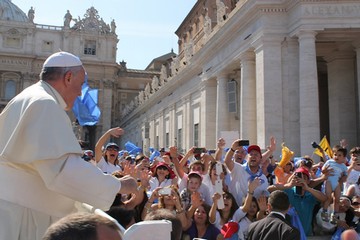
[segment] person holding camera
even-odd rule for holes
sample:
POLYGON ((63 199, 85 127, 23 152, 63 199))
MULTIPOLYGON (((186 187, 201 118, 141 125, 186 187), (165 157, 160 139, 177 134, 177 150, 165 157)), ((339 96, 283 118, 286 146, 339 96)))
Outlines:
MULTIPOLYGON (((263 173, 260 166, 263 157, 260 147, 257 145, 250 145, 248 148, 248 156, 247 163, 242 165, 232 160, 235 151, 242 148, 240 139, 233 141, 230 149, 226 153, 224 162, 226 166, 230 172, 230 179, 229 190, 235 197, 238 205, 242 205, 242 199, 247 195, 248 189, 248 182, 252 181, 256 178, 261 178, 261 185, 256 189, 253 196, 257 198, 261 196, 259 195, 268 194, 267 190, 268 184, 267 177, 263 173)), ((267 152, 274 151, 274 145, 271 151, 270 148, 267 152)))
POLYGON ((350 164, 347 171, 348 175, 348 176, 345 183, 344 181, 344 184, 343 193, 347 193, 350 186, 351 185, 356 184, 360 175, 360 147, 354 147, 350 150, 349 155, 350 153, 350 164))
POLYGON ((186 214, 185 210, 182 205, 180 198, 180 195, 175 185, 173 185, 166 187, 159 187, 154 190, 151 195, 144 207, 141 217, 144 220, 148 214, 159 209, 166 209, 172 212, 180 221, 183 227, 183 230, 185 230, 189 224, 186 214), (157 200, 157 203, 153 203, 157 200))
POLYGON ((268 191, 272 192, 276 190, 282 190, 287 193, 291 206, 293 206, 298 214, 303 228, 307 236, 312 236, 312 222, 313 212, 315 205, 319 202, 324 203, 327 199, 326 195, 320 191, 314 189, 308 186, 310 182, 310 174, 306 167, 301 167, 296 169, 293 175, 291 176, 286 184, 275 184, 268 187, 268 191))

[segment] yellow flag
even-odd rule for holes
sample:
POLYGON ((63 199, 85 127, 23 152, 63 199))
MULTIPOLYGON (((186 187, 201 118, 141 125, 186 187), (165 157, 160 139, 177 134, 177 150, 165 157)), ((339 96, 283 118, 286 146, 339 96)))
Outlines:
MULTIPOLYGON (((331 158, 333 158, 333 154, 332 149, 325 135, 320 142, 319 145, 325 152, 327 156, 328 155, 331 158)), ((323 157, 322 153, 321 152, 317 147, 314 151, 314 154, 317 154, 318 156, 323 157)))
POLYGON ((279 161, 279 166, 283 168, 289 161, 290 163, 290 161, 294 154, 293 150, 292 152, 288 147, 287 148, 283 142, 282 145, 282 157, 280 163, 279 161))

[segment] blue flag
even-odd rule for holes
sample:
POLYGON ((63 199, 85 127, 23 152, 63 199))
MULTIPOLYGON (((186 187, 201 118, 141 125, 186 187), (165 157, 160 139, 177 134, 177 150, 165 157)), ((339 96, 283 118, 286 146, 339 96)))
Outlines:
POLYGON ((85 81, 82 87, 82 95, 76 98, 73 108, 73 112, 78 120, 79 124, 82 126, 89 125, 87 126, 92 126, 98 123, 101 113, 99 108, 97 104, 98 104, 98 89, 91 89, 88 85, 87 81, 88 77, 86 73, 85 75, 85 81))
POLYGON ((129 141, 128 140, 125 144, 125 148, 129 153, 130 154, 138 154, 142 152, 142 149, 141 148, 137 146, 133 143, 129 141))

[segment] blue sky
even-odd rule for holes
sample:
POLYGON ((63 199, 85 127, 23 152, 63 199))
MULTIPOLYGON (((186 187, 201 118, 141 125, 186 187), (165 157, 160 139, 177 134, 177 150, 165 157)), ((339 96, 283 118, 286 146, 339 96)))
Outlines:
POLYGON ((11 0, 15 4, 27 14, 28 11, 32 5, 35 10, 35 17, 34 22, 40 24, 63 26, 63 17, 68 9, 74 18, 81 17, 85 14, 86 10, 93 6, 98 10, 98 14, 106 23, 110 23, 114 18, 117 26, 116 31, 119 39, 117 54, 117 62, 124 60, 127 64, 127 68, 140 69, 145 69, 148 64, 155 58, 167 53, 173 48, 175 53, 178 53, 177 37, 174 33, 196 2, 196 0, 101 0, 59 0, 55 1, 51 0, 11 0))

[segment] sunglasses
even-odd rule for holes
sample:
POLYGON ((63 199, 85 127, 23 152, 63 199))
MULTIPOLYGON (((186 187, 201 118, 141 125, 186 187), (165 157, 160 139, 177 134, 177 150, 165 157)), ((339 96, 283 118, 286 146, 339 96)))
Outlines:
POLYGON ((355 206, 359 206, 360 204, 359 202, 353 202, 352 205, 355 206))
POLYGON ((110 151, 117 151, 120 149, 116 147, 109 147, 105 150, 110 151))

